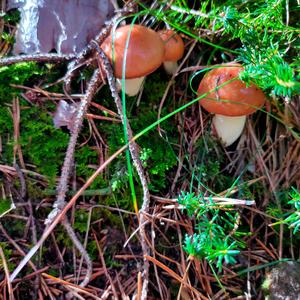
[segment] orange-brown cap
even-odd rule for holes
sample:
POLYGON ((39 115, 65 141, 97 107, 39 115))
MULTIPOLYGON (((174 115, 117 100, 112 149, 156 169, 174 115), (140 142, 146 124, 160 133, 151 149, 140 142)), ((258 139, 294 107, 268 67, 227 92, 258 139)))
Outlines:
POLYGON ((116 78, 122 78, 122 72, 123 62, 125 55, 125 50, 127 38, 130 34, 130 38, 126 58, 126 71, 125 76, 127 79, 145 76, 153 72, 162 64, 164 53, 164 45, 159 35, 151 29, 140 25, 127 25, 117 29, 116 31, 106 38, 101 47, 113 65, 116 78), (114 49, 114 53, 112 53, 112 49, 114 49))
MULTIPOLYGON (((199 100, 201 105, 209 112, 226 116, 239 116, 251 114, 264 105, 266 98, 263 92, 252 83, 249 87, 241 80, 237 79, 221 87, 210 93, 204 98, 199 100)), ((202 95, 230 80, 234 78, 238 78, 239 72, 243 70, 243 67, 239 64, 224 64, 224 66, 217 67, 206 74, 200 83, 198 90, 198 96, 202 95)))
POLYGON ((158 31, 159 34, 164 43, 165 48, 165 52, 164 61, 177 61, 182 58, 182 57, 184 53, 184 43, 181 37, 176 33, 172 30, 161 30, 163 31, 158 31))

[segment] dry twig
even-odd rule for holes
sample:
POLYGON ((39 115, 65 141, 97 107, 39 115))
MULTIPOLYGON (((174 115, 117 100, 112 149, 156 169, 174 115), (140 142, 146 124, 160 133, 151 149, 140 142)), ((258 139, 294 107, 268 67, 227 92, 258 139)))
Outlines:
MULTIPOLYGON (((143 251, 144 257, 149 255, 149 248, 146 239, 146 233, 144 224, 145 222, 145 213, 148 213, 149 209, 150 201, 150 195, 146 178, 142 164, 139 158, 139 153, 137 145, 135 142, 129 144, 129 148, 133 161, 141 182, 143 190, 143 203, 141 208, 139 212, 140 214, 140 229, 141 243, 143 251)), ((128 120, 125 120, 121 100, 116 88, 115 80, 111 66, 106 56, 102 50, 94 40, 94 44, 100 57, 103 64, 103 67, 106 73, 112 96, 114 98, 117 109, 120 116, 123 124, 126 124, 128 136, 129 141, 133 139, 133 134, 130 126, 128 120)), ((144 258, 143 274, 143 281, 141 297, 142 300, 147 299, 149 276, 149 262, 144 258)))

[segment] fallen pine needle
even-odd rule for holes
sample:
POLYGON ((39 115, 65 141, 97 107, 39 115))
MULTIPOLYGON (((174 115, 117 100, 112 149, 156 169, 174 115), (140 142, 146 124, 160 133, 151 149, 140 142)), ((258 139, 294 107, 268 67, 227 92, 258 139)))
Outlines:
POLYGON ((192 290, 199 298, 196 299, 203 299, 208 300, 208 298, 206 297, 201 293, 193 287, 186 282, 181 277, 168 267, 159 261, 154 258, 150 256, 146 255, 145 258, 146 259, 158 266, 164 270, 172 277, 178 281, 183 285, 192 290))
POLYGON ((42 273, 42 276, 64 286, 68 286, 67 287, 75 290, 78 292, 80 292, 94 299, 99 300, 100 300, 100 298, 94 295, 89 292, 88 292, 86 288, 83 288, 77 285, 61 279, 53 276, 46 273, 42 273))

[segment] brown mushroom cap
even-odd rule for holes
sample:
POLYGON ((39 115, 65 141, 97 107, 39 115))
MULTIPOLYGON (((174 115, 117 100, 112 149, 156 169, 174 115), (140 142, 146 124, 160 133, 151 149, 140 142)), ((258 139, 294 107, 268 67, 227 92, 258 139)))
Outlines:
POLYGON ((128 79, 136 78, 148 75, 154 71, 162 64, 164 53, 164 45, 159 35, 151 29, 140 25, 127 25, 117 29, 116 31, 106 38, 101 47, 113 65, 116 78, 122 78, 122 70, 125 53, 126 41, 129 34, 130 38, 126 58, 126 70, 125 77, 128 79), (112 53, 112 49, 114 49, 114 53, 112 53))
MULTIPOLYGON (((199 100, 201 105, 209 112, 226 116, 241 116, 251 114, 264 105, 266 98, 263 92, 253 84, 247 87, 243 81, 237 79, 210 93, 204 98, 199 100)), ((224 67, 218 67, 208 72, 201 81, 197 91, 199 96, 204 94, 231 79, 239 76, 239 72, 243 70, 242 66, 238 64, 224 64, 224 67)))
POLYGON ((161 30, 163 31, 158 31, 159 34, 164 43, 165 48, 165 52, 164 61, 177 61, 182 58, 182 57, 184 53, 184 43, 181 37, 176 33, 172 30, 161 30))

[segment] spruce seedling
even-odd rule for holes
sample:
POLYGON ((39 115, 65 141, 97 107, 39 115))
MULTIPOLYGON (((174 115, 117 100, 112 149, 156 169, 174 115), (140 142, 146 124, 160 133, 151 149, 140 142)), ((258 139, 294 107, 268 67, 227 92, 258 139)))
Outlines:
POLYGON ((183 193, 178 197, 178 203, 186 210, 189 217, 195 217, 197 224, 196 222, 195 231, 197 232, 190 236, 186 234, 184 241, 184 249, 190 256, 207 260, 211 264, 215 264, 217 267, 219 272, 221 272, 224 263, 228 264, 232 264, 236 263, 235 256, 241 252, 237 249, 239 242, 233 238, 231 233, 234 228, 230 226, 235 224, 228 219, 232 219, 227 213, 223 217, 220 212, 222 207, 218 206, 211 200, 206 200, 203 195, 195 196, 194 193, 183 193))

